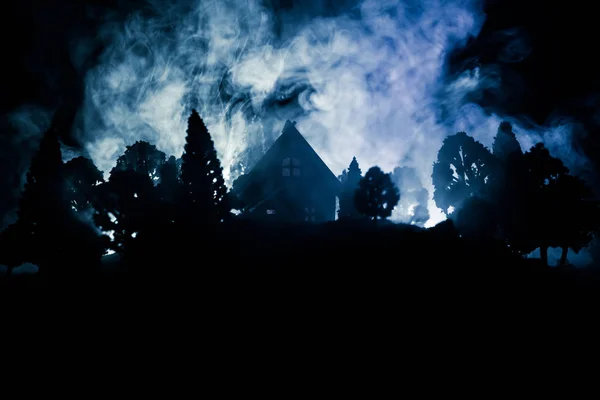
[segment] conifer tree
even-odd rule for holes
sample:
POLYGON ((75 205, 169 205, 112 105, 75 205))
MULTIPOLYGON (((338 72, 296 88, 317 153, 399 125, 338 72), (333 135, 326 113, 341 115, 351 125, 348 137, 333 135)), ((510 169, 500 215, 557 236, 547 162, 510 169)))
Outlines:
POLYGON ((221 165, 211 136, 204 122, 196 110, 192 110, 188 123, 185 150, 182 157, 181 178, 183 189, 182 198, 185 214, 184 218, 204 222, 219 222, 229 217, 231 209, 227 197, 227 189, 224 182, 221 165))
POLYGON ((53 126, 42 138, 38 152, 34 157, 27 175, 27 179, 20 202, 17 224, 22 225, 18 231, 22 233, 23 243, 26 247, 22 261, 36 264, 40 269, 40 273, 55 275, 65 273, 91 271, 90 267, 98 263, 103 250, 103 245, 98 234, 87 222, 77 218, 68 198, 59 139, 58 130, 53 126))
POLYGON ((348 169, 343 171, 342 175, 339 178, 342 184, 341 187, 341 191, 339 199, 339 203, 338 218, 358 218, 361 214, 356 209, 354 201, 354 195, 359 186, 359 183, 362 176, 362 172, 356 159, 356 157, 353 157, 348 169))
POLYGON ((37 154, 33 157, 19 204, 18 221, 26 233, 29 250, 25 262, 30 262, 43 268, 46 260, 56 260, 64 250, 65 243, 60 238, 61 228, 69 211, 69 205, 64 196, 63 166, 58 131, 52 127, 42 138, 37 154))

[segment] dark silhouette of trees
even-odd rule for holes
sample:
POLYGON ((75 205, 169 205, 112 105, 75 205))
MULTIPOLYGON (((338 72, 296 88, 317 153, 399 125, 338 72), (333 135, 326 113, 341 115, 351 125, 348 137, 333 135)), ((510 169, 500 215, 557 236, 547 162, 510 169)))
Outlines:
POLYGON ((109 180, 98 187, 96 192, 94 222, 104 233, 110 237, 109 248, 114 251, 120 253, 126 252, 136 240, 141 235, 158 225, 159 193, 155 187, 159 184, 166 157, 165 153, 159 150, 153 145, 145 141, 136 141, 133 145, 127 146, 125 151, 117 160, 116 165, 111 171, 109 180))
POLYGON ((501 226, 510 246, 521 254, 526 254, 539 248, 541 261, 547 266, 547 252, 549 247, 561 247, 563 251, 560 264, 565 265, 569 247, 576 253, 592 241, 592 232, 597 223, 594 203, 592 199, 592 192, 582 180, 571 175, 560 159, 552 156, 542 143, 538 143, 520 157, 513 157, 507 164, 507 181, 499 198, 497 209, 502 221, 501 226))
POLYGON ((66 196, 72 209, 79 213, 92 210, 93 205, 93 200, 97 186, 105 181, 103 175, 89 158, 81 157, 76 157, 66 163, 64 167, 64 174, 66 185, 66 196))
POLYGON ((506 162, 510 156, 517 154, 521 155, 523 153, 520 145, 512 129, 512 125, 508 121, 503 121, 499 126, 492 145, 492 154, 497 157, 499 161, 506 162))
POLYGON ((392 179, 398 188, 400 195, 400 200, 396 209, 400 214, 402 222, 422 226, 430 219, 428 208, 428 192, 423 186, 414 168, 406 167, 396 167, 392 173, 392 179))
POLYGON ((184 214, 183 219, 189 221, 219 222, 227 219, 232 214, 222 173, 222 168, 211 136, 204 122, 196 110, 192 110, 188 123, 185 150, 182 157, 181 178, 183 189, 182 198, 184 214))
POLYGON ((376 166, 369 169, 363 178, 359 182, 359 188, 356 190, 354 198, 355 206, 357 211, 375 221, 378 219, 384 219, 392 215, 393 208, 397 205, 400 198, 399 190, 392 181, 391 175, 383 172, 379 167, 376 166))
POLYGON ((52 127, 42 138, 37 154, 33 157, 19 205, 18 220, 27 237, 28 250, 24 256, 23 262, 29 262, 38 266, 41 272, 45 273, 49 265, 63 257, 70 246, 64 240, 62 233, 66 232, 66 218, 70 210, 69 205, 65 198, 63 175, 63 166, 58 132, 52 127))
POLYGON ((464 132, 446 137, 438 153, 437 160, 434 164, 432 177, 434 189, 434 200, 437 206, 447 214, 450 213, 450 207, 457 211, 465 200, 474 195, 483 196, 487 195, 486 186, 492 177, 496 168, 496 160, 487 148, 464 132))
POLYGON ((157 187, 161 201, 171 203, 175 203, 179 196, 180 186, 179 169, 175 156, 170 156, 166 162, 162 165, 159 168, 160 181, 157 187))
POLYGON ((125 151, 117 160, 115 166, 111 172, 119 170, 124 171, 129 170, 148 175, 153 183, 157 184, 160 179, 160 168, 165 162, 166 157, 165 153, 157 149, 156 146, 144 141, 136 141, 133 145, 127 146, 125 151))
POLYGON ((359 186, 359 183, 362 177, 362 172, 356 159, 354 156, 347 170, 344 170, 338 178, 341 183, 341 192, 339 198, 339 203, 338 218, 355 218, 360 217, 361 214, 357 211, 354 200, 355 193, 359 186))
POLYGON ((18 220, 9 235, 13 238, 15 234, 23 238, 22 246, 17 251, 21 251, 22 257, 13 256, 13 262, 20 257, 20 263, 28 262, 37 265, 41 274, 57 276, 66 273, 88 273, 96 267, 103 252, 103 244, 100 237, 92 226, 88 222, 76 216, 69 199, 70 194, 65 179, 65 166, 62 161, 58 131, 53 124, 41 141, 39 150, 32 160, 27 179, 19 205, 18 220))
MULTIPOLYGON (((244 271, 244 277, 276 270, 279 276, 316 276, 306 272, 312 267, 314 254, 329 251, 344 260, 327 270, 314 266, 320 277, 339 277, 355 260, 355 252, 340 252, 339 248, 357 248, 365 242, 380 250, 372 254, 378 260, 396 250, 409 257, 408 264, 420 267, 404 269, 415 279, 406 282, 431 282, 431 277, 438 277, 440 289, 464 282, 474 273, 483 278, 480 282, 503 279, 523 282, 523 267, 548 265, 548 247, 562 248, 559 266, 567 265, 569 251, 578 252, 590 244, 600 231, 600 205, 584 181, 569 174, 569 170, 540 143, 523 153, 510 124, 505 121, 500 125, 492 146, 494 154, 463 132, 447 137, 439 151, 432 176, 435 188, 434 199, 449 214, 449 219, 432 228, 389 223, 363 223, 367 218, 375 222, 399 213, 407 224, 422 225, 430 218, 427 208, 428 194, 414 168, 398 167, 390 175, 377 167, 370 168, 363 177, 356 157, 339 177, 341 184, 339 220, 320 224, 278 223, 242 218, 229 218, 232 206, 243 209, 227 191, 218 157, 209 131, 196 111, 192 111, 188 123, 185 151, 182 158, 168 157, 150 143, 139 141, 128 147, 118 160, 107 181, 91 160, 81 157, 62 163, 58 130, 54 124, 43 138, 29 169, 18 212, 19 220, 0 232, 0 264, 7 266, 9 276, 14 268, 28 262, 39 266, 40 276, 58 276, 85 271, 100 264, 101 255, 109 248, 120 255, 103 258, 129 271, 169 279, 162 265, 183 265, 197 255, 199 242, 219 254, 234 248, 225 268, 188 268, 182 274, 200 273, 205 278, 231 276, 232 271, 244 271), (522 257, 539 248, 542 262, 522 257), (502 271, 484 262, 487 256, 501 265, 502 271), (422 244, 436 251, 424 252, 418 250, 422 244), (293 260, 281 267, 281 257, 293 260), (515 266, 516 275, 503 274, 515 266), (202 237, 188 234, 201 231, 202 237)), ((234 183, 232 193, 248 178, 243 174, 234 183)), ((572 274, 573 270, 553 270, 558 275, 572 274)), ((352 271, 353 276, 364 276, 365 270, 352 271)), ((15 283, 21 277, 13 277, 5 282, 15 283)))
POLYGON ((98 187, 98 197, 95 206, 94 222, 103 232, 111 238, 109 249, 121 253, 125 252, 136 239, 138 235, 148 229, 155 222, 157 202, 155 189, 150 175, 130 169, 123 170, 119 169, 113 169, 108 181, 98 187))
POLYGON ((12 270, 17 267, 23 264, 25 259, 23 246, 29 238, 28 232, 24 229, 25 227, 23 223, 16 222, 10 225, 0 232, 0 265, 5 265, 7 268, 7 274, 8 276, 12 275, 12 270))
POLYGON ((494 204, 477 196, 473 196, 464 201, 461 207, 453 218, 456 228, 460 233, 464 237, 471 240, 482 241, 488 241, 493 239, 497 233, 498 221, 495 209, 494 204))
POLYGON ((600 226, 598 222, 598 211, 597 204, 594 200, 592 191, 582 179, 568 174, 561 174, 548 188, 548 200, 553 203, 554 213, 553 222, 554 240, 553 247, 560 247, 562 251, 558 266, 565 266, 569 249, 576 253, 590 244, 593 239, 593 232, 600 226))
POLYGON ((175 222, 177 215, 177 209, 178 201, 181 197, 181 188, 180 173, 176 158, 174 156, 170 156, 166 162, 159 167, 160 182, 156 188, 158 200, 160 203, 159 208, 160 206, 159 216, 163 223, 167 223, 170 224, 175 222))
POLYGON ((552 157, 542 143, 538 143, 527 152, 523 156, 527 172, 526 176, 527 182, 527 192, 520 197, 520 201, 524 202, 524 208, 527 212, 522 216, 520 227, 522 239, 516 244, 525 251, 540 248, 540 256, 544 264, 547 265, 547 250, 555 244, 555 238, 558 228, 554 221, 554 217, 561 211, 556 208, 557 202, 557 192, 556 184, 560 176, 568 174, 568 170, 558 158, 552 157))

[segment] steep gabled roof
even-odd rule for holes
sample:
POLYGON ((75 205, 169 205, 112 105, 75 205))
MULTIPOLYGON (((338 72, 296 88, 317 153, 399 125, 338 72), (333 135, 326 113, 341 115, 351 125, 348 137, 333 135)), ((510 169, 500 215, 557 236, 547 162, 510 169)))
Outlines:
POLYGON ((337 178, 308 142, 296 128, 294 122, 286 120, 282 133, 277 139, 271 147, 251 170, 241 189, 243 191, 248 184, 258 178, 259 175, 266 170, 273 160, 276 155, 284 152, 287 147, 295 146, 296 148, 300 148, 312 157, 320 174, 325 178, 332 187, 337 188, 341 185, 337 178))

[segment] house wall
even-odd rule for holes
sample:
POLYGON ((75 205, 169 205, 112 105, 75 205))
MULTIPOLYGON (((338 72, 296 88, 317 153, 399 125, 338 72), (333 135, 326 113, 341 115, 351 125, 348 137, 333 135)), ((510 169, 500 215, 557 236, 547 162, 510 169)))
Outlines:
POLYGON ((251 173, 250 182, 244 190, 243 199, 254 208, 250 217, 276 221, 299 222, 322 222, 335 220, 336 200, 337 191, 339 186, 335 177, 297 131, 289 131, 280 137, 251 173))
POLYGON ((316 223, 320 222, 333 221, 335 218, 335 210, 336 198, 335 194, 325 191, 319 191, 315 188, 307 189, 289 187, 284 191, 257 206, 252 213, 252 217, 267 220, 283 222, 312 222, 316 223))

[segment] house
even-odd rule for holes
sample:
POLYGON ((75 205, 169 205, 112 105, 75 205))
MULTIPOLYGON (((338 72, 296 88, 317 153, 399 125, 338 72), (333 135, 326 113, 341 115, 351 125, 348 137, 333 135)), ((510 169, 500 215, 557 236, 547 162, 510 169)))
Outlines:
POLYGON ((233 191, 243 206, 242 216, 254 219, 284 222, 322 222, 336 220, 336 199, 340 190, 340 182, 297 129, 294 122, 287 120, 281 134, 272 146, 257 163, 248 174, 241 176, 234 184, 233 191))

